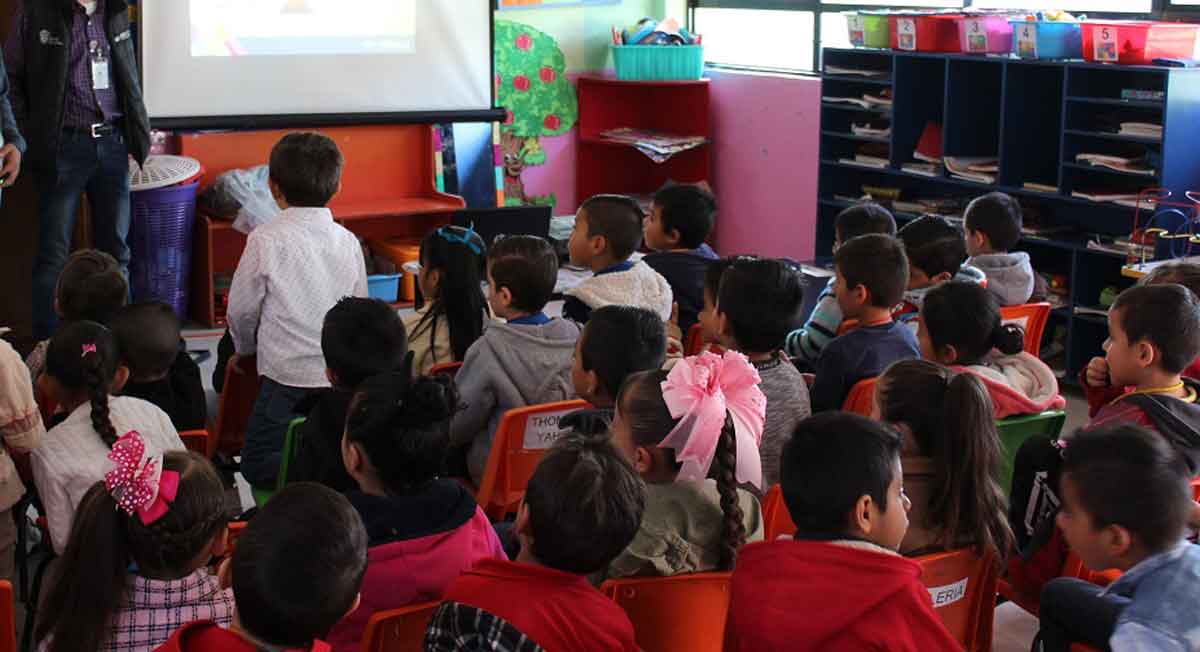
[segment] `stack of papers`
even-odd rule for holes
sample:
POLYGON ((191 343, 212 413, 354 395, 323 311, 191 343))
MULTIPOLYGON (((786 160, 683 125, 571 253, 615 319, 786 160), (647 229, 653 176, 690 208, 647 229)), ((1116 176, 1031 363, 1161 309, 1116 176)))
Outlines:
POLYGON ((946 157, 944 160, 946 168, 953 177, 985 184, 995 184, 998 171, 998 157, 946 157))
POLYGON ((857 154, 852 158, 843 158, 839 159, 840 163, 850 164, 882 169, 888 167, 889 163, 888 159, 865 154, 857 154))
POLYGON ((1033 191, 1057 194, 1059 190, 1057 186, 1035 182, 1026 182, 1022 185, 1024 189, 1033 191))
POLYGON ((601 133, 601 138, 606 141, 631 145, 637 149, 657 163, 661 163, 682 152, 697 148, 708 142, 704 136, 683 136, 653 131, 628 128, 618 128, 601 133))
POLYGON ((893 101, 890 91, 885 90, 880 95, 864 94, 862 99, 869 104, 884 107, 890 107, 893 105, 893 101))
POLYGON ((1090 153, 1082 153, 1076 156, 1076 162, 1090 165, 1096 167, 1102 167, 1116 171, 1147 176, 1154 176, 1155 170, 1147 161, 1141 158, 1128 158, 1115 155, 1090 153))
POLYGON ((885 70, 859 68, 839 67, 840 66, 827 65, 825 68, 825 74, 847 76, 859 76, 880 81, 888 79, 889 72, 885 70))
POLYGON ((866 124, 852 124, 851 131, 854 135, 862 136, 881 137, 887 137, 891 135, 891 129, 890 125, 877 125, 868 123, 866 124))
POLYGON ((1122 122, 1118 133, 1122 135, 1142 137, 1161 141, 1163 134, 1163 129, 1162 125, 1152 123, 1130 122, 1122 122))
POLYGON ((932 177, 941 177, 941 166, 940 162, 912 162, 903 164, 901 169, 906 172, 932 177))

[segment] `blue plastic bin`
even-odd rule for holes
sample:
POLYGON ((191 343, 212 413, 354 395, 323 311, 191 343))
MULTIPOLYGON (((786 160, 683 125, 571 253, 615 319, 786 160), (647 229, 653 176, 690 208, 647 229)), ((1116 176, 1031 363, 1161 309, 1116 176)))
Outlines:
POLYGON ((398 300, 399 284, 402 274, 391 274, 389 275, 372 275, 368 276, 369 294, 370 298, 377 299, 390 303, 394 303, 398 300))
POLYGON ((1047 59, 1082 59, 1082 37, 1081 24, 1074 22, 1012 20, 1013 30, 1013 53, 1022 58, 1047 59), (1035 50, 1031 51, 1024 45, 1027 41, 1023 36, 1025 30, 1032 30, 1033 41, 1037 44, 1035 50))
POLYGON ((702 45, 679 46, 665 45, 611 45, 616 72, 618 79, 628 81, 698 80, 702 78, 704 58, 702 45))
POLYGON ((131 224, 127 240, 131 256, 129 268, 131 294, 134 302, 161 301, 171 306, 181 321, 187 318, 196 201, 197 183, 131 192, 131 224))

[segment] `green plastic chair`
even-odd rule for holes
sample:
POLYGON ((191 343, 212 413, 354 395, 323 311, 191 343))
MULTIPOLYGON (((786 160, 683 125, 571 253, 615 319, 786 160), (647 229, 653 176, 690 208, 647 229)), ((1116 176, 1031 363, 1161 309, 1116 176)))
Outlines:
POLYGON ((1011 495, 1011 487, 1016 455, 1023 443, 1032 437, 1042 435, 1054 439, 1058 437, 1066 421, 1066 412, 1061 410, 1050 410, 1038 414, 1006 418, 996 421, 1003 451, 1000 481, 1006 495, 1011 495))
POLYGON ((252 493, 256 506, 263 507, 275 493, 286 486, 289 468, 299 450, 301 437, 297 427, 306 421, 306 417, 297 417, 290 422, 285 439, 279 471, 277 475, 277 482, 275 488, 271 489, 252 487, 252 493))

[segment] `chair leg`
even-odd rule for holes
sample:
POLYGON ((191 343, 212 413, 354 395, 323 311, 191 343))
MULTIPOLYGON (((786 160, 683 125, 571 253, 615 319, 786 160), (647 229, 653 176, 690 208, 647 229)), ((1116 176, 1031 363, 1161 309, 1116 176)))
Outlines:
POLYGON ((36 624, 36 614, 43 580, 50 564, 57 557, 51 549, 40 563, 34 577, 30 599, 26 604, 26 610, 25 623, 21 646, 22 652, 31 652, 33 641, 33 631, 36 624))
POLYGON ((18 511, 12 515, 16 519, 17 537, 17 545, 15 553, 15 559, 18 575, 18 594, 20 602, 27 602, 29 589, 28 580, 28 519, 25 512, 28 506, 24 500, 16 505, 18 511))

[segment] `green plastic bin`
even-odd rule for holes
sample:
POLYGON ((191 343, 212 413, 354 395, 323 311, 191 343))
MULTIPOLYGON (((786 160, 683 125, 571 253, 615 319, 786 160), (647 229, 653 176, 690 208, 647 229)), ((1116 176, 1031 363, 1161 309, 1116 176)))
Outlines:
POLYGON ((1011 496, 1013 474, 1015 458, 1020 447, 1031 437, 1043 435, 1056 440, 1065 424, 1067 413, 1061 410, 1051 410, 1039 414, 1007 418, 996 422, 1003 451, 1000 481, 1005 494, 1011 496))
POLYGON ((703 45, 682 46, 662 45, 611 45, 617 78, 626 81, 648 81, 697 80, 702 78, 704 65, 703 45))
POLYGON ((872 12, 846 12, 847 24, 851 44, 857 47, 881 48, 885 49, 890 47, 890 37, 888 16, 884 13, 872 12))

